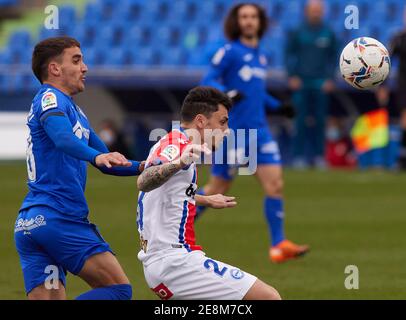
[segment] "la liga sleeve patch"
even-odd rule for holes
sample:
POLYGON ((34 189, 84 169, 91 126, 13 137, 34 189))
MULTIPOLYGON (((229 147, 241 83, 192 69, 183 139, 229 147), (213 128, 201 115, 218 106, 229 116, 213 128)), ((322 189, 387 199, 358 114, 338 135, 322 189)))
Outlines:
POLYGON ((42 111, 45 111, 50 109, 57 108, 58 104, 57 103, 57 99, 55 94, 51 92, 47 92, 42 96, 41 103, 42 111))
POLYGON ((180 155, 180 151, 179 147, 173 144, 169 144, 171 145, 168 145, 161 151, 160 156, 163 157, 169 161, 173 161, 175 159, 180 155))

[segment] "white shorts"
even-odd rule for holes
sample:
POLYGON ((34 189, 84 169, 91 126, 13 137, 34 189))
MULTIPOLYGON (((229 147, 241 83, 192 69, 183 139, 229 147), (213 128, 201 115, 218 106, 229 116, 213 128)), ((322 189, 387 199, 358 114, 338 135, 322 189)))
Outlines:
POLYGON ((178 254, 173 252, 168 255, 164 255, 150 264, 144 266, 144 273, 148 286, 162 299, 201 300, 241 300, 256 281, 256 277, 237 268, 219 261, 206 257, 204 252, 198 250, 186 253, 180 249, 178 254))

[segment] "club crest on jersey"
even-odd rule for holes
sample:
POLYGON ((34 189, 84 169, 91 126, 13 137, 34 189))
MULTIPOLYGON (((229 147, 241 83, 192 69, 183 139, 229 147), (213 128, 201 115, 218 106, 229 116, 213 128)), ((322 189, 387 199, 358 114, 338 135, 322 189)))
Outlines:
POLYGON ((45 111, 49 109, 56 108, 57 106, 57 99, 55 94, 51 92, 46 92, 42 97, 41 102, 41 106, 43 111, 45 111))
POLYGON ((174 160, 180 153, 179 147, 175 145, 172 144, 167 146, 161 151, 161 156, 163 156, 170 161, 174 160))
POLYGON ((243 278, 244 276, 244 272, 239 269, 231 269, 230 272, 231 275, 234 279, 238 280, 243 278))

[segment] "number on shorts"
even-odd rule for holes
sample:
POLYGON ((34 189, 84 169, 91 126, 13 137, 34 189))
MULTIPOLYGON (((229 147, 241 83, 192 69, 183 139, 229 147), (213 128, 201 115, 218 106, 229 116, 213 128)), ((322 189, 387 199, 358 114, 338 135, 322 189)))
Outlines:
POLYGON ((215 274, 219 276, 223 276, 228 269, 227 267, 222 267, 224 268, 220 269, 218 263, 214 260, 210 259, 206 259, 204 263, 204 267, 209 270, 212 268, 210 268, 212 265, 214 270, 213 270, 215 274))

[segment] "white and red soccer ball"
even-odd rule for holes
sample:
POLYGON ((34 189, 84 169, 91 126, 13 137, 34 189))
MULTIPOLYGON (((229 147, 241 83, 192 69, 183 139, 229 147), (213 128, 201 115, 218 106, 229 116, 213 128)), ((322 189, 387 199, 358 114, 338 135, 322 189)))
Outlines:
POLYGON ((340 57, 340 70, 345 81, 355 88, 360 89, 370 89, 379 85, 385 81, 389 74, 391 65, 388 51, 383 44, 375 39, 368 37, 361 37, 351 41, 343 50, 340 57))

